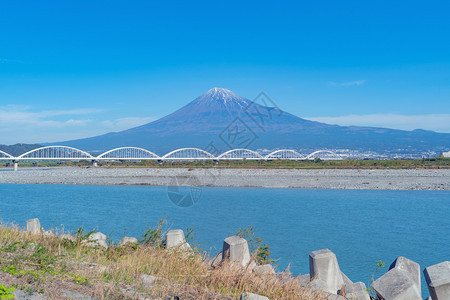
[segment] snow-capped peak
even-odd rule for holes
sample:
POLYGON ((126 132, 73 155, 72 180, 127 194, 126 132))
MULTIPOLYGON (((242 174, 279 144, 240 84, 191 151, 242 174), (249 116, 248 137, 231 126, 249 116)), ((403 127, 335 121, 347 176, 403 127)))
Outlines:
POLYGON ((233 101, 242 99, 241 97, 229 90, 224 88, 219 88, 215 87, 211 89, 206 93, 202 96, 212 99, 210 100, 220 100, 226 103, 230 101, 233 101))

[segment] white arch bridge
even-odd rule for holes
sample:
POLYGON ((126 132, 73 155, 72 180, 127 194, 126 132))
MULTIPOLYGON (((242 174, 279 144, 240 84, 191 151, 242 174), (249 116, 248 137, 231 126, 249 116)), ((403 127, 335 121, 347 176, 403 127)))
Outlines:
POLYGON ((0 161, 12 161, 14 164, 14 170, 17 170, 19 161, 91 161, 95 167, 98 161, 115 161, 119 160, 138 161, 146 160, 167 161, 185 161, 208 160, 216 161, 225 160, 273 160, 277 159, 294 160, 312 160, 318 158, 322 160, 340 160, 344 157, 329 150, 319 150, 307 155, 303 155, 293 150, 276 150, 266 155, 262 155, 255 151, 247 149, 233 149, 216 156, 204 150, 196 148, 180 148, 161 156, 143 148, 135 147, 122 147, 113 149, 105 152, 97 156, 94 156, 87 152, 76 148, 65 146, 47 146, 34 149, 16 157, 0 150, 0 161))

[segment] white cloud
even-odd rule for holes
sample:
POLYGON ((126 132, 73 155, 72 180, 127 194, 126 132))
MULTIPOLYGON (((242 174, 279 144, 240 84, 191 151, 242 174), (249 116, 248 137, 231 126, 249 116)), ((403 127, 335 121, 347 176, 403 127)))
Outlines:
POLYGON ((306 119, 331 124, 335 124, 344 126, 348 126, 352 125, 357 126, 381 127, 405 130, 411 130, 418 129, 431 130, 439 132, 445 132, 450 133, 450 114, 436 114, 414 115, 386 114, 370 114, 368 115, 350 115, 331 117, 311 117, 306 119))
POLYGON ((50 110, 37 111, 29 106, 7 105, 5 106, 0 106, 0 144, 11 144, 20 142, 31 143, 56 142, 89 137, 104 134, 113 131, 120 131, 144 124, 153 121, 153 118, 135 117, 120 118, 116 119, 103 121, 96 118, 84 118, 89 115, 103 111, 98 109, 50 110))
POLYGON ((336 87, 343 87, 358 86, 362 85, 366 83, 366 80, 357 80, 357 81, 339 82, 333 82, 333 81, 328 83, 329 86, 336 87))
POLYGON ((90 120, 77 120, 73 119, 62 121, 48 120, 49 117, 67 116, 91 114, 95 112, 99 112, 99 110, 93 109, 63 110, 51 110, 36 112, 30 111, 30 107, 26 106, 7 105, 0 107, 0 126, 4 127, 19 126, 49 127, 70 126, 79 126, 84 125, 90 122, 90 120))

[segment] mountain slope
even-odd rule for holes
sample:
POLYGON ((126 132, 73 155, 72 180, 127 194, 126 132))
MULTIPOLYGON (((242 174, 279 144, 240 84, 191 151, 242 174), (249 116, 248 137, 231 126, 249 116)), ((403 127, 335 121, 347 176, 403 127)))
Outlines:
POLYGON ((159 154, 163 154, 174 149, 184 147, 195 147, 204 149, 211 152, 223 152, 232 148, 266 149, 285 148, 306 148, 310 149, 327 148, 342 148, 381 151, 391 151, 397 149, 408 149, 412 151, 440 150, 450 146, 450 134, 437 133, 423 130, 405 131, 381 128, 331 125, 303 119, 283 111, 275 107, 268 107, 241 97, 226 89, 213 88, 175 112, 150 123, 123 131, 89 138, 58 143, 83 149, 89 151, 102 151, 121 146, 134 146, 146 148, 159 154))

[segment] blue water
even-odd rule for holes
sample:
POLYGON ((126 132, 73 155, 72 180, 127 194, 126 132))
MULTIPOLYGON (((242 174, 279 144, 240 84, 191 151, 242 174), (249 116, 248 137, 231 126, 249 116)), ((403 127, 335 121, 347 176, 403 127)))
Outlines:
MULTIPOLYGON (((284 269, 290 263, 293 274, 309 272, 308 255, 313 250, 328 248, 336 254, 342 271, 353 281, 367 282, 378 260, 386 261, 387 267, 379 272, 377 277, 386 272, 389 264, 398 256, 404 256, 419 263, 422 268, 450 259, 450 191, 402 191, 336 190, 270 189, 252 188, 201 188, 201 198, 195 205, 187 208, 176 207, 167 197, 167 187, 131 186, 10 185, 0 183, 0 216, 4 222, 16 222, 24 227, 26 219, 38 217, 44 229, 64 226, 68 231, 79 227, 94 228, 119 240, 124 235, 140 237, 149 226, 154 226, 165 213, 174 228, 194 227, 197 239, 201 242, 203 248, 215 254, 221 250, 223 239, 240 228, 254 226, 257 235, 271 246, 274 258, 278 258, 280 269, 284 269)), ((422 278, 423 296, 429 295, 425 282, 422 278)))

